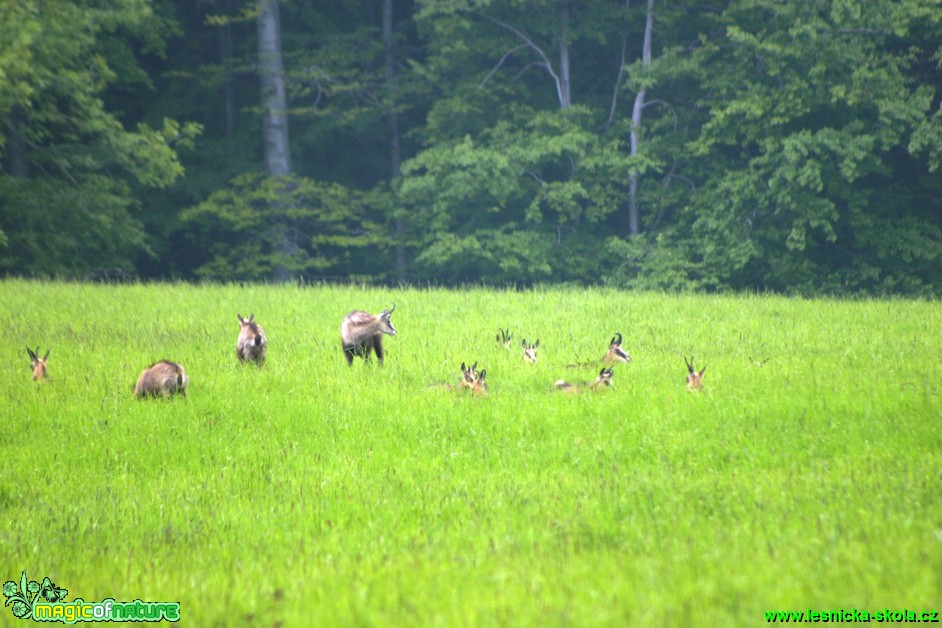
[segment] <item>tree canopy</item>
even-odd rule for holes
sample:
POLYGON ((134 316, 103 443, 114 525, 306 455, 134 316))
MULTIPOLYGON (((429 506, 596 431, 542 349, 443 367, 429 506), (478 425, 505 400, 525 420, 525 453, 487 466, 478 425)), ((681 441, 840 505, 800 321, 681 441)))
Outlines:
POLYGON ((25 0, 0 5, 0 25, 9 35, 0 42, 0 273, 86 277, 115 272, 143 278, 280 279, 522 284, 563 282, 667 290, 764 290, 795 293, 939 295, 942 291, 942 174, 942 0, 728 0, 706 4, 692 0, 363 0, 313 4, 294 0, 25 0), (286 132, 273 139, 271 119, 286 132))

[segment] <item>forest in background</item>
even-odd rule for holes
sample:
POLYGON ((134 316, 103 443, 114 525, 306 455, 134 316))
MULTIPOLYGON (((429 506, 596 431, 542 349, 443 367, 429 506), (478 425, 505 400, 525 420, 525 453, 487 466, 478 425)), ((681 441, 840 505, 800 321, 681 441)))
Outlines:
POLYGON ((19 0, 0 4, 0 198, 0 273, 9 276, 54 276, 84 279, 153 279, 530 285, 550 283, 670 290, 755 290, 803 294, 939 296, 942 292, 942 112, 942 0, 335 0, 19 0))

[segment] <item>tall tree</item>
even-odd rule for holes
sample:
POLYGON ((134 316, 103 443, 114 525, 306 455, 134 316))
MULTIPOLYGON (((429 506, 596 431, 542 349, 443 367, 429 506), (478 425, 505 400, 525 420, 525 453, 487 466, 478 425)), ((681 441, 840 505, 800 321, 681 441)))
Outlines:
MULTIPOLYGON (((402 149, 401 144, 401 131, 397 109, 396 86, 396 64, 393 27, 393 0, 383 0, 382 35, 383 39, 385 74, 387 99, 390 153, 390 178, 395 183, 401 176, 402 149)), ((394 217, 395 261, 396 276, 399 281, 406 281, 406 255, 404 241, 404 222, 402 217, 398 215, 394 217)))
MULTIPOLYGON (((634 157, 638 155, 643 111, 646 103, 647 88, 643 86, 637 91, 634 101, 631 118, 630 145, 630 154, 634 157)), ((629 235, 636 236, 640 230, 639 224, 638 181, 641 173, 636 169, 629 171, 629 235)), ((653 12, 654 0, 647 0, 641 64, 643 69, 648 69, 651 64, 653 28, 654 17, 653 12)))
POLYGON ((257 22, 258 44, 258 63, 261 92, 261 112, 265 152, 266 171, 271 176, 287 175, 292 172, 288 123, 288 110, 284 68, 282 56, 281 32, 278 0, 259 0, 257 22))
POLYGON ((0 142, 12 170, 0 174, 0 229, 9 237, 9 245, 0 259, 0 270, 21 273, 54 273, 83 276, 117 268, 132 273, 134 257, 149 250, 137 212, 136 188, 169 186, 184 173, 174 148, 188 145, 199 129, 197 125, 180 125, 166 118, 157 129, 141 122, 132 130, 125 128, 120 110, 109 108, 108 93, 133 80, 147 82, 132 46, 159 56, 173 25, 154 12, 150 3, 120 0, 103 7, 97 2, 54 0, 26 1, 0 4, 0 28, 10 35, 0 40, 0 128, 11 129, 10 143, 2 136, 0 142))

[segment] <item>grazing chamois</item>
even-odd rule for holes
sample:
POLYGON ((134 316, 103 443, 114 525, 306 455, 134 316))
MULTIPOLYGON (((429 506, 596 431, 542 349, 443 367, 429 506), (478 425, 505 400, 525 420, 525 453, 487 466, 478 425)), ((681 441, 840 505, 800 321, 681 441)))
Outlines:
POLYGON ((352 366, 354 356, 359 356, 366 360, 370 359, 370 352, 374 351, 380 364, 384 362, 384 353, 382 343, 382 334, 393 336, 398 332, 391 322, 390 318, 395 309, 395 303, 390 310, 384 309, 380 314, 375 316, 363 311, 357 310, 349 313, 343 320, 341 326, 341 336, 343 352, 348 364, 352 366))
POLYGON ((523 358, 533 365, 537 362, 537 349, 540 345, 540 341, 538 340, 533 344, 528 344, 525 338, 522 342, 523 352, 523 358))
POLYGON ((35 381, 41 381, 47 379, 47 371, 46 362, 50 353, 49 349, 42 358, 38 357, 39 348, 38 345, 35 352, 28 347, 26 349, 32 362, 32 379, 35 381))
POLYGON ((505 349, 509 349, 511 346, 512 335, 509 331, 509 329, 505 330, 499 327, 499 332, 496 337, 497 342, 501 344, 505 349))
POLYGON ((626 351, 622 349, 622 335, 620 332, 616 332, 611 341, 607 352, 603 359, 603 364, 611 364, 617 362, 621 362, 626 363, 632 360, 631 356, 626 351))
POLYGON ((583 384, 573 384, 564 380, 559 380, 553 385, 558 390, 571 393, 580 392, 585 389, 592 391, 599 390, 604 388, 613 386, 613 372, 611 367, 607 368, 603 367, 600 371, 598 376, 594 381, 583 384))
POLYGON ((244 319, 239 312, 237 315, 240 325, 240 333, 237 341, 236 354, 240 362, 252 361, 260 365, 264 363, 267 355, 267 346, 268 342, 263 328, 254 321, 254 313, 252 313, 248 319, 244 319))
POLYGON ((154 364, 141 373, 134 390, 134 396, 138 398, 153 396, 169 397, 179 392, 185 396, 189 380, 182 365, 171 361, 163 360, 154 364))
POLYGON ((688 362, 685 356, 685 362, 688 369, 688 374, 686 380, 687 388, 691 390, 698 390, 702 389, 702 378, 707 366, 705 366, 697 372, 694 366, 694 359, 692 356, 688 362))

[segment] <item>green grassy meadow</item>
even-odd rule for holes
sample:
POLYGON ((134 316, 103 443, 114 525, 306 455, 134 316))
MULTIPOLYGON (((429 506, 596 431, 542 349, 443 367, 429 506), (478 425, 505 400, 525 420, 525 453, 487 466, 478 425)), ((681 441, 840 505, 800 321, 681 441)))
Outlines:
MULTIPOLYGON (((764 296, 673 296, 572 288, 524 291, 383 289, 348 287, 140 285, 113 286, 8 280, 0 283, 0 317, 5 329, 0 391, 0 581, 49 577, 73 598, 181 602, 182 625, 758 625, 765 610, 942 609, 942 306, 938 302, 803 300, 764 296), (378 312, 394 301, 397 337, 386 339, 387 364, 345 364, 340 350, 339 321, 352 308, 378 312), (137 401, 130 394, 140 371, 163 357, 184 363, 191 382, 186 399, 137 401), (591 380, 600 367, 566 368, 567 364, 601 357, 617 331, 634 362, 614 366, 614 390, 572 396, 550 390, 555 379, 591 380), (268 362, 262 369, 236 363, 237 313, 254 314, 269 336, 268 362), (457 380, 462 360, 487 369, 490 396, 478 399, 432 386, 457 380), (47 383, 31 382, 26 346, 51 350, 47 383), (685 390, 685 355, 707 366, 703 392, 685 390), (523 363, 521 339, 541 339, 538 364, 523 363), (499 326, 512 329, 515 347, 507 351, 494 340, 499 326)), ((0 625, 18 625, 9 607, 0 609, 0 625)))

